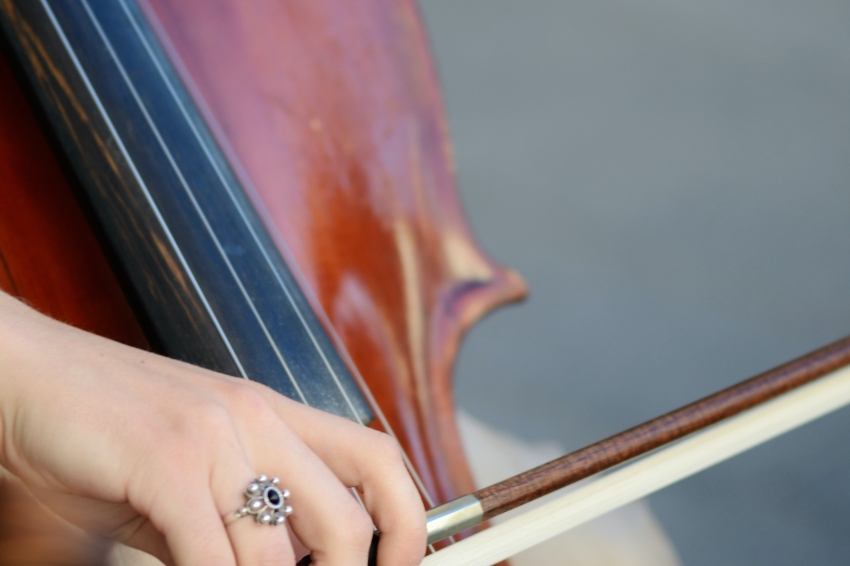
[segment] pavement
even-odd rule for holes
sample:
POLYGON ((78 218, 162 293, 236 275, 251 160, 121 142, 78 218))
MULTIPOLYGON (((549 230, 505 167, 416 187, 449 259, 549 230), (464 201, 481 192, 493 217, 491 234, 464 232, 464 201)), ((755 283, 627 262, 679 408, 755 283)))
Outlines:
MULTIPOLYGON (((639 2, 600 0, 420 0, 441 75, 453 135, 462 199, 475 232, 486 252, 525 275, 532 295, 524 304, 501 309, 477 325, 467 337, 458 361, 456 390, 459 404, 474 417, 530 440, 554 439, 573 450, 850 334, 850 3, 839 0, 646 0, 639 2)), ((850 561, 850 411, 845 409, 654 495, 649 501, 688 565, 847 565, 850 561)))

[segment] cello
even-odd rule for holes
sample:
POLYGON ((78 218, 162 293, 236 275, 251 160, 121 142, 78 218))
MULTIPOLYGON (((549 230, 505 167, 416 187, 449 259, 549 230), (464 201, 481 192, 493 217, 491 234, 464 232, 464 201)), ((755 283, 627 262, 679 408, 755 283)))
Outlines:
MULTIPOLYGON (((317 120, 319 121, 312 122, 312 127, 317 130, 321 131, 323 124, 321 120, 317 120)), ((227 56, 227 53, 222 54, 227 56)))
POLYGON ((49 315, 102 335, 227 373, 258 379, 289 395, 393 434, 401 443, 425 502, 431 507, 473 490, 457 434, 450 388, 451 365, 463 331, 490 308, 524 294, 519 276, 495 264, 480 251, 466 227, 455 190, 447 131, 435 73, 418 13, 412 2, 308 3, 301 6, 223 2, 213 10, 204 2, 82 2, 4 2, 1 11, 6 44, 4 75, 4 187, 0 214, 1 286, 49 315))

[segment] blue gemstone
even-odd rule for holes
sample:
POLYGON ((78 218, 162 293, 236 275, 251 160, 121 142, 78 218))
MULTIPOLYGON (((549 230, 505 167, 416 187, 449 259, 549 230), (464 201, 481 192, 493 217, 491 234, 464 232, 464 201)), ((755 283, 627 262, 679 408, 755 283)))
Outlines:
POLYGON ((278 509, 283 503, 284 498, 280 490, 275 487, 270 487, 266 488, 264 493, 264 497, 266 504, 270 507, 274 509, 278 509))

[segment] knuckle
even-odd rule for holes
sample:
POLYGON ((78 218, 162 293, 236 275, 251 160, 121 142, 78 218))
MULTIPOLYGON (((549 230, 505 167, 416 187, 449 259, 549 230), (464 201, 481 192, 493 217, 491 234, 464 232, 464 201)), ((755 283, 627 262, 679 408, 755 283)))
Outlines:
POLYGON ((271 407, 266 399, 260 392, 246 384, 236 383, 227 383, 225 389, 225 395, 229 403, 241 413, 248 414, 264 414, 270 411, 271 407))
POLYGON ((371 453, 381 464, 389 466, 398 465, 403 465, 402 451, 399 444, 395 439, 384 433, 369 431, 374 433, 373 437, 371 441, 373 444, 371 453))
POLYGON ((221 404, 214 402, 205 402, 196 407, 189 416, 189 422, 187 428, 194 431, 204 431, 211 432, 216 437, 219 433, 225 430, 229 430, 233 428, 233 422, 231 414, 226 407, 221 404))

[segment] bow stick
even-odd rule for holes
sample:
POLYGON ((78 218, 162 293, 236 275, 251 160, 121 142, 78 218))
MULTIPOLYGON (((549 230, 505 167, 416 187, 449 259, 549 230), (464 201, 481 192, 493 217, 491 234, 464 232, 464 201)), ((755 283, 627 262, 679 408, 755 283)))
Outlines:
POLYGON ((428 514, 429 544, 477 525, 486 520, 559 489, 662 447, 658 452, 623 468, 540 508, 496 526, 427 557, 424 566, 487 566, 613 509, 637 499, 850 403, 850 336, 762 374, 548 463, 430 510, 428 514), (699 431, 703 431, 683 441, 678 440, 699 431))

